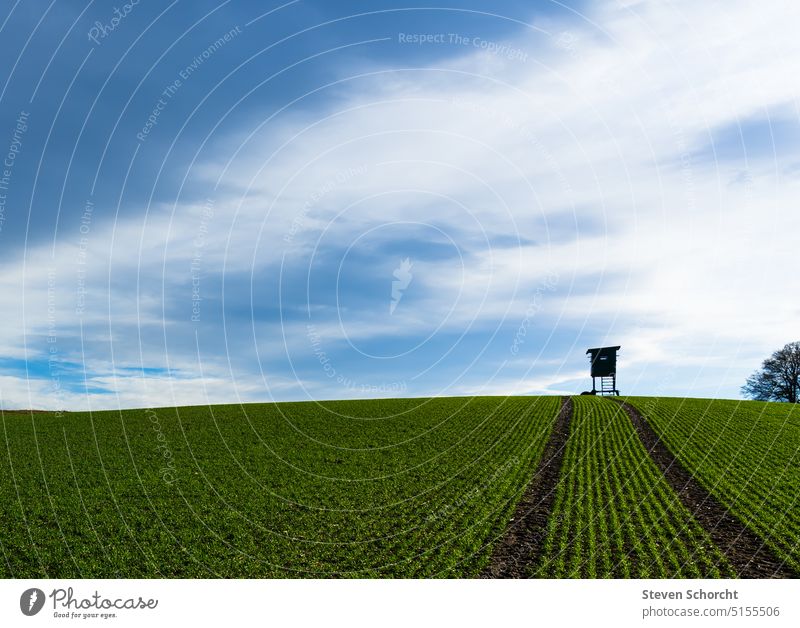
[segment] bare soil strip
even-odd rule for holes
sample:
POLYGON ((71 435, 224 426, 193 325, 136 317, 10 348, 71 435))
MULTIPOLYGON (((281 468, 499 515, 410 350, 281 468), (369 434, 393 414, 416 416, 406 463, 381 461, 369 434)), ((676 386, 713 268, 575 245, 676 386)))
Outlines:
POLYGON ((568 397, 562 397, 562 404, 536 472, 526 489, 505 532, 496 546, 487 567, 480 576, 486 578, 528 578, 534 566, 539 562, 546 538, 548 521, 554 506, 557 486, 569 432, 569 427, 573 409, 572 400, 568 397))
POLYGON ((670 452, 641 414, 629 404, 615 399, 625 410, 644 446, 684 505, 706 530, 714 542, 724 554, 741 578, 794 578, 799 577, 767 547, 761 539, 734 516, 696 481, 693 477, 670 452))

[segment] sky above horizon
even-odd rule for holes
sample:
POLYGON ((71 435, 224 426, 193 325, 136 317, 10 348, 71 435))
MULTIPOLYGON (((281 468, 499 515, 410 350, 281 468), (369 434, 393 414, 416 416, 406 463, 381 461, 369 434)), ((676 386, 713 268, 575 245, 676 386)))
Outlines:
POLYGON ((746 377, 774 350, 798 338, 800 142, 797 22, 800 8, 793 3, 711 2, 419 2, 383 1, 177 2, 13 2, 0 9, 0 29, 7 53, 0 71, 0 312, 0 408, 92 409, 266 401, 448 395, 565 394, 590 389, 586 348, 621 344, 618 384, 623 394, 738 398, 746 377))

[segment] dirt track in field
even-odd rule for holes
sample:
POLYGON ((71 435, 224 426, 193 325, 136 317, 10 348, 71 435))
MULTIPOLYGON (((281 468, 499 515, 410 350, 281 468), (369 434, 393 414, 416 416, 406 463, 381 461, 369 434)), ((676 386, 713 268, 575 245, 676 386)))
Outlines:
POLYGON ((628 414, 645 448, 685 506, 706 530, 714 542, 723 553, 741 578, 798 578, 796 574, 768 548, 760 538, 735 517, 696 481, 693 477, 672 454, 644 418, 636 409, 624 402, 618 401, 628 414))
POLYGON ((488 566, 480 576, 486 578, 528 578, 534 566, 539 562, 546 538, 548 521, 553 509, 560 472, 569 432, 569 427, 573 412, 573 403, 569 397, 562 397, 562 404, 538 467, 522 498, 517 506, 514 514, 504 534, 496 546, 488 566))

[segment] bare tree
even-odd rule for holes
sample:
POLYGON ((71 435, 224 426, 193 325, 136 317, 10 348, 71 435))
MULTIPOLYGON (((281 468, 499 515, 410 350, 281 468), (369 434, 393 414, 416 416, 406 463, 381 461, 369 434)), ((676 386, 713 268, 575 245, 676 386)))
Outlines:
POLYGON ((755 400, 797 403, 800 396, 800 342, 794 342, 785 345, 782 349, 775 351, 770 358, 764 360, 761 369, 751 375, 741 390, 743 394, 755 400))

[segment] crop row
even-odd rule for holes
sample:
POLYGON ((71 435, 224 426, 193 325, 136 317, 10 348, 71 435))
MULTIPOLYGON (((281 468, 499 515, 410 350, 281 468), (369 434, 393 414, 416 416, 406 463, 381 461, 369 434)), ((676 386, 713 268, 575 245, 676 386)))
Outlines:
POLYGON ((628 417, 619 406, 607 400, 593 397, 575 397, 574 414, 562 466, 554 510, 549 522, 543 557, 532 575, 539 577, 626 577, 649 578, 674 577, 716 577, 733 575, 732 569, 703 529, 681 503, 643 447, 628 417))
POLYGON ((757 535, 796 571, 800 571, 800 409, 796 405, 747 401, 653 398, 630 398, 630 402, 642 413, 671 451, 702 485, 757 535))

